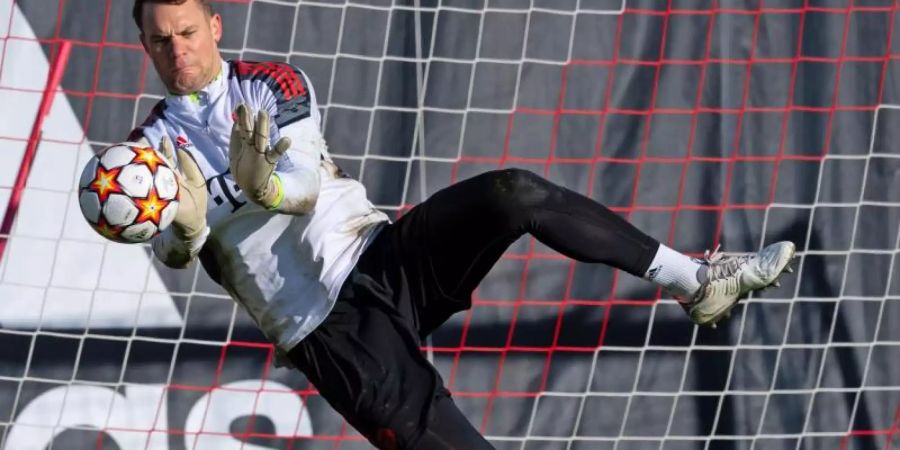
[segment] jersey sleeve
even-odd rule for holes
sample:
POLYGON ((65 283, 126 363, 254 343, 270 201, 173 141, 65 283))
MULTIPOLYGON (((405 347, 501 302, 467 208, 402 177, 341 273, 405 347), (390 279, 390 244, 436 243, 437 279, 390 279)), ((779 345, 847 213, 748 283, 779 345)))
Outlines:
POLYGON ((252 80, 253 91, 244 97, 256 100, 257 105, 250 105, 255 109, 266 109, 272 117, 270 135, 272 143, 281 137, 289 137, 292 144, 276 166, 276 173, 282 183, 284 194, 282 209, 289 211, 309 209, 295 205, 313 205, 318 196, 320 185, 319 167, 322 160, 328 158, 326 147, 320 130, 321 118, 312 85, 304 73, 298 68, 289 64, 237 62, 236 71, 244 80, 252 80))

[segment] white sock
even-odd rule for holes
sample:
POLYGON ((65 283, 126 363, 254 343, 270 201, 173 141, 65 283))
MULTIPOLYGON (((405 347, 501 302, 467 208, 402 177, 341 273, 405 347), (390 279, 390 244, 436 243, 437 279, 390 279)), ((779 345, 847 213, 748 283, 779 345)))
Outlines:
POLYGON ((643 278, 648 280, 660 286, 674 296, 689 297, 696 293, 700 286, 698 279, 698 272, 702 266, 693 259, 660 243, 659 248, 643 278))

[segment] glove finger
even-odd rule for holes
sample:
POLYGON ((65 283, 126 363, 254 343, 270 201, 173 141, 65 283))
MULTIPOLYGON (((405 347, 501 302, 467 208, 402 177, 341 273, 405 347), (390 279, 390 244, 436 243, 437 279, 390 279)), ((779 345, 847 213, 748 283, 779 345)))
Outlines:
POLYGON ((253 125, 250 116, 249 108, 246 104, 242 103, 238 105, 236 112, 238 117, 236 124, 239 124, 240 137, 250 143, 253 131, 253 125))
POLYGON ((179 164, 181 167, 184 179, 186 183, 193 187, 205 186, 205 178, 199 168, 199 167, 193 157, 186 150, 178 150, 178 156, 179 164))
POLYGON ((254 142, 256 151, 261 152, 266 152, 268 144, 269 120, 268 112, 265 110, 261 110, 258 112, 254 131, 254 142))
POLYGON ((174 168, 175 157, 174 154, 174 149, 171 141, 168 136, 163 136, 161 142, 160 146, 160 150, 162 154, 166 159, 169 164, 174 168))
POLYGON ((269 151, 267 152, 266 157, 267 161, 273 164, 277 162, 291 146, 291 141, 289 137, 281 137, 269 151))

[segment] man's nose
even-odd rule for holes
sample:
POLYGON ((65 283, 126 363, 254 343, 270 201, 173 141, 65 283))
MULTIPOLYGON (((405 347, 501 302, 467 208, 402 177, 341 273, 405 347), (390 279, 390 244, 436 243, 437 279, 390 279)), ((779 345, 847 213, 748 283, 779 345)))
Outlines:
POLYGON ((177 57, 182 55, 186 53, 187 47, 187 43, 185 39, 178 36, 174 36, 171 41, 170 49, 172 53, 172 56, 177 57))

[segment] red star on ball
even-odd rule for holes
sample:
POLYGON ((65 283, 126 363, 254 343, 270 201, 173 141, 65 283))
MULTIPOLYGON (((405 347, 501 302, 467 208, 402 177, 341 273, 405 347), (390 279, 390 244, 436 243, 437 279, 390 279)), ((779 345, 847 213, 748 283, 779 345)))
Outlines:
POLYGON ((134 201, 139 210, 139 214, 134 223, 138 223, 150 220, 159 227, 160 224, 162 210, 169 204, 169 201, 160 199, 157 194, 155 189, 151 189, 150 193, 146 199, 134 199, 134 201))
POLYGON ((110 194, 115 193, 123 193, 124 189, 119 185, 116 179, 122 168, 115 168, 108 171, 104 169, 101 165, 98 165, 96 173, 93 182, 89 185, 89 189, 97 193, 101 204, 106 201, 110 194))
POLYGON ((115 240, 119 240, 119 234, 123 231, 123 227, 111 225, 101 216, 99 222, 95 227, 96 231, 108 239, 115 240))
POLYGON ((152 173, 156 173, 156 170, 159 165, 165 165, 165 162, 162 160, 154 149, 149 147, 134 147, 132 149, 137 155, 133 162, 142 162, 148 166, 152 173))

